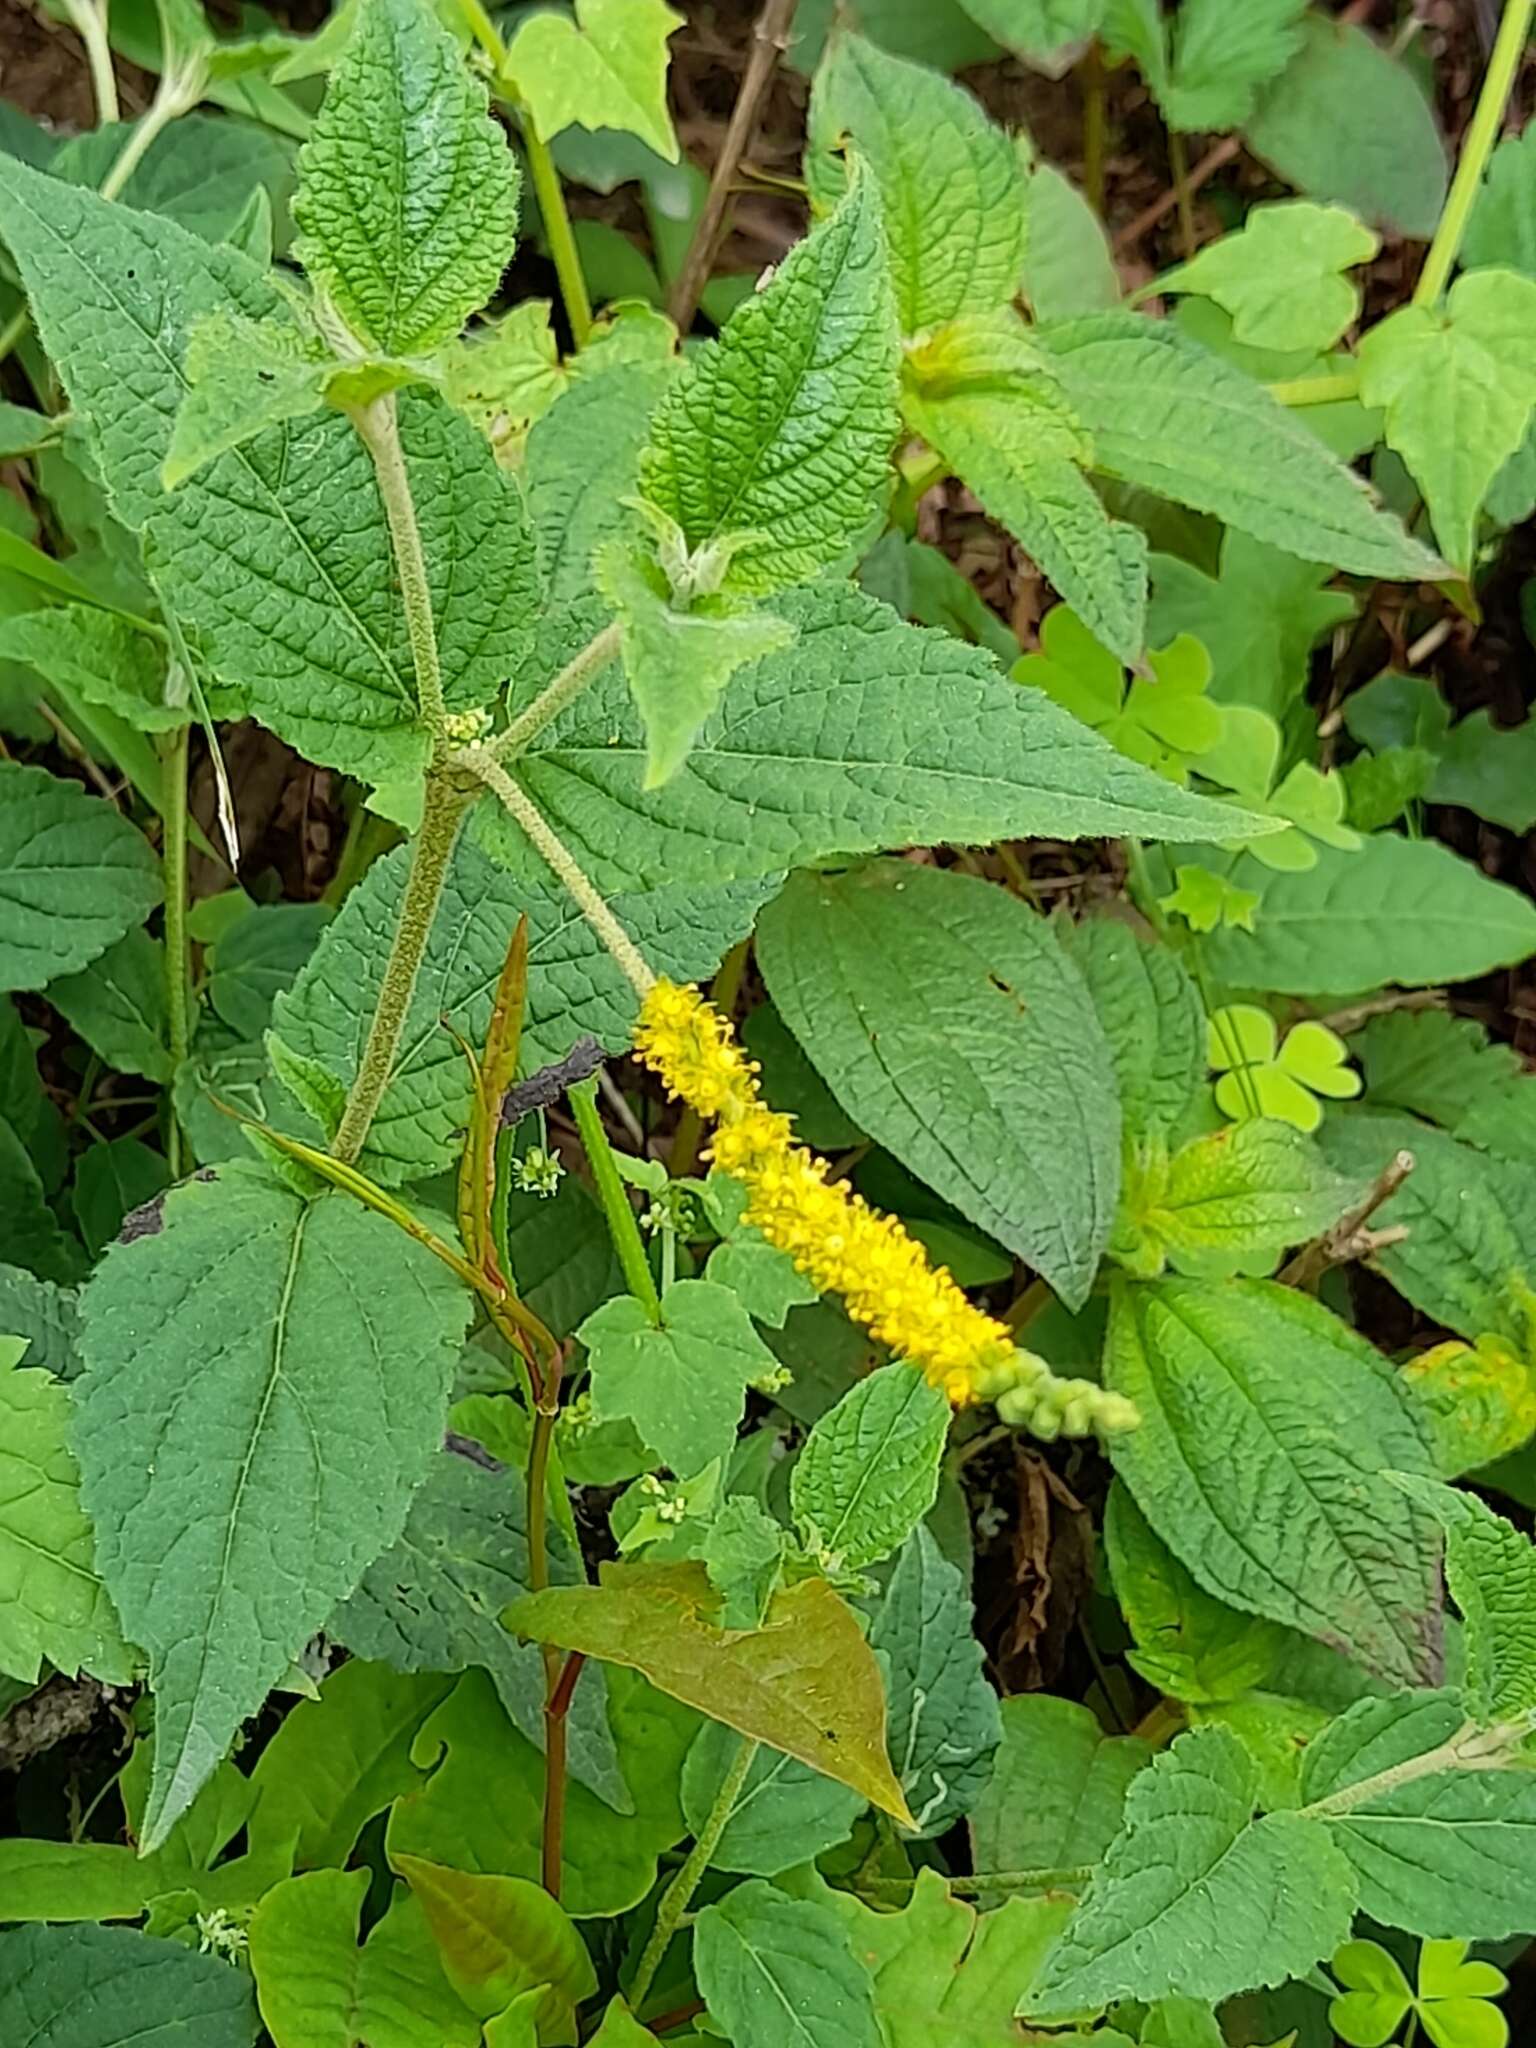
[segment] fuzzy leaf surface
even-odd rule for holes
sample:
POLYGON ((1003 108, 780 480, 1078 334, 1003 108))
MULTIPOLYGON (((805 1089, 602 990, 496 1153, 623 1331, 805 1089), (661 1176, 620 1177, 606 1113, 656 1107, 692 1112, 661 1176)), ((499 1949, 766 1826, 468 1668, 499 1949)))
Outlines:
POLYGON ((1125 1129, 1130 1135, 1143 1137, 1178 1123, 1206 1072, 1206 1021, 1195 984, 1170 948, 1143 940, 1130 926, 1108 917, 1061 925, 1058 932, 1067 955, 1085 981, 1114 1063, 1125 1129))
POLYGON ((948 1400, 917 1371, 899 1366, 869 1373, 815 1423, 790 1475, 790 1496, 793 1513, 808 1542, 837 1557, 843 1569, 859 1572, 894 1552, 934 1504, 950 1417, 948 1400))
POLYGON ((161 897, 159 865, 145 838, 106 801, 86 795, 80 785, 36 768, 0 761, 0 989, 38 989, 62 976, 75 974, 146 918, 161 897))
POLYGON ((166 661, 163 647, 117 614, 84 605, 62 605, 17 615, 0 622, 0 657, 25 662, 62 689, 116 714, 141 731, 171 731, 189 722, 189 708, 166 702, 166 661))
POLYGON ((1141 1737, 1107 1737, 1092 1710, 1064 1698, 1041 1693, 1017 1695, 1000 1703, 1001 1739, 991 1778, 978 1797, 969 1821, 976 1866, 982 1870, 1067 1869, 1097 1863, 1120 1831, 1127 1789, 1154 1753, 1141 1737))
POLYGON ((1464 1617, 1468 1702, 1476 1720, 1490 1724, 1528 1714, 1536 1704, 1536 1546, 1521 1532, 1469 1492, 1405 1475, 1397 1482, 1440 1522, 1446 1533, 1446 1569, 1449 1588, 1464 1617))

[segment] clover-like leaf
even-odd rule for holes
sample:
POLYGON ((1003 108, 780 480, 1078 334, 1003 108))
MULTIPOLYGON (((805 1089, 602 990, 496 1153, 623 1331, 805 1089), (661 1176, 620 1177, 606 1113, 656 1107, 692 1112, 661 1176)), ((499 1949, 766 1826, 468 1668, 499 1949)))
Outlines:
POLYGON ((1243 889, 1198 864, 1180 864, 1175 871, 1176 888, 1159 900, 1159 907, 1168 914, 1183 917, 1193 931, 1204 933, 1227 925, 1253 932, 1255 913, 1262 899, 1257 892, 1243 889))
POLYGON ((1104 735, 1122 753, 1177 781, 1185 781, 1192 761, 1205 773, 1203 762, 1194 760, 1220 741, 1224 728, 1224 712, 1206 697, 1212 668, 1206 651, 1192 636, 1183 633, 1167 647, 1149 654, 1150 677, 1128 678, 1122 665, 1068 606, 1058 605, 1042 621, 1041 652, 1024 657, 1013 669, 1015 679, 1039 687, 1078 719, 1104 735))
POLYGON ((1160 279, 1162 291, 1195 293, 1211 298, 1233 316, 1233 339, 1249 347, 1283 350, 1322 350, 1331 345, 1360 314, 1360 289, 1341 273, 1372 259, 1380 245, 1377 236, 1343 208, 1296 200, 1253 208, 1240 232, 1222 237, 1160 279))
POLYGON ((1345 1943, 1332 1958, 1333 1975, 1346 1989, 1330 2003, 1329 2020, 1336 2034, 1352 2048, 1384 2048, 1413 2006, 1412 1990, 1396 1961, 1381 1945, 1367 1939, 1345 1943))
POLYGON ((549 140, 572 123, 590 129, 613 129, 635 135, 671 163, 678 160, 678 145, 666 104, 667 43, 685 19, 661 0, 576 0, 575 20, 546 11, 535 12, 521 25, 508 51, 506 69, 541 138, 549 140))
POLYGON ((1345 1100, 1361 1093, 1361 1076, 1348 1065, 1348 1048, 1338 1035, 1316 1020, 1302 1020, 1280 1041, 1278 1026, 1270 1013, 1253 1004, 1234 1004, 1217 1011, 1209 1020, 1209 1063, 1219 1076, 1214 1090, 1217 1107, 1235 1124, 1254 1117, 1273 1117, 1307 1133, 1317 1129, 1323 1117, 1319 1096, 1345 1100))

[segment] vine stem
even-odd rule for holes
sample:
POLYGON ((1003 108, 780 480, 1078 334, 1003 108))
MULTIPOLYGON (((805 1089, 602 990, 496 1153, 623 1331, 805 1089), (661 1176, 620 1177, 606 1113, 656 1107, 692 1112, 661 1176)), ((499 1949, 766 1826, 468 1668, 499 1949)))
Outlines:
POLYGON ((391 390, 364 406, 349 408, 349 417, 372 458, 389 529, 399 576, 421 714, 434 735, 442 735, 447 717, 426 561, 399 432, 396 394, 391 390))
POLYGON ((1497 135, 1528 37, 1536 0, 1506 0, 1500 26, 1473 115, 1465 136, 1448 196, 1413 294, 1413 305, 1432 308, 1443 294, 1460 251, 1465 231, 1497 135))
POLYGON ((85 48, 97 110, 99 127, 120 121, 121 110, 108 33, 106 5, 98 7, 93 0, 65 0, 66 11, 85 48))
POLYGON ((1082 62, 1081 79, 1083 94, 1083 178, 1084 194, 1096 216, 1102 219, 1104 211, 1107 128, 1107 79, 1102 47, 1096 37, 1090 44, 1082 62))
MULTIPOLYGON (((179 1069, 188 1057, 191 1036, 189 995, 190 955, 187 916, 188 874, 188 776, 190 724, 180 726, 162 751, 162 862, 164 882, 164 952, 167 999, 168 1050, 174 1068, 179 1069)), ((179 1178, 182 1170, 182 1132, 172 1103, 168 1109, 167 1151, 172 1180, 179 1178)))
POLYGON ((639 2011, 725 1830, 760 1744, 754 1740, 743 1740, 693 1847, 661 1900, 654 1928, 642 1954, 628 1995, 632 2011, 639 2011))
POLYGON ((502 763, 510 762, 526 750, 530 743, 582 692, 620 648, 622 626, 615 620, 598 632, 531 703, 483 751, 502 763))
POLYGON ((590 1080, 572 1086, 567 1092, 609 1229, 630 1293, 641 1303, 653 1323, 659 1324, 661 1317, 659 1296, 628 1194, 619 1172, 598 1108, 596 1081, 590 1080))

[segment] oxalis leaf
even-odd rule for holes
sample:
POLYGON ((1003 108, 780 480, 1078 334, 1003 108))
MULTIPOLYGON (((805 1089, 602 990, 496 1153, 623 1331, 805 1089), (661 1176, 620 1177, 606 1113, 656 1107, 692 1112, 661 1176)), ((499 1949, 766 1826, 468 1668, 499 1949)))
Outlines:
POLYGON ((543 12, 523 22, 508 51, 506 74, 527 106, 538 134, 548 141, 573 122, 590 129, 613 129, 636 135, 669 162, 677 162, 678 148, 666 102, 667 41, 684 19, 661 0, 576 0, 575 21, 543 12))
POLYGON ((323 106, 300 156, 300 186, 292 209, 303 234, 298 251, 307 271, 361 341, 382 353, 400 355, 423 351, 456 335, 468 317, 493 295, 516 240, 519 173, 504 133, 488 114, 485 87, 469 73, 458 43, 438 23, 426 0, 364 0, 356 29, 330 79, 323 106))
POLYGON ((305 1202, 260 1168, 235 1164, 169 1192, 156 1228, 110 1250, 81 1300, 84 1373, 76 1386, 76 1445, 82 1468, 82 1499, 96 1529, 98 1567, 131 1636, 149 1652, 156 1709, 154 1769, 143 1834, 145 1848, 157 1846, 216 1765, 237 1730, 370 1562, 401 1533, 410 1499, 440 1443, 449 1387, 471 1301, 438 1260, 340 1193, 305 1202))
POLYGON ((1322 1824, 1285 1812, 1254 1821, 1259 1769, 1233 1734, 1214 1726, 1183 1736, 1131 1784, 1123 1826, 1027 2001, 1032 2015, 1069 2014, 1124 1998, 1155 1999, 1177 1993, 1214 2002, 1238 1991, 1272 1986, 1304 1973, 1346 1938, 1354 1911, 1355 1883, 1348 1863, 1322 1824))
POLYGON ((0 761, 0 989, 35 989, 84 967, 143 920, 161 898, 159 866, 145 839, 110 805, 44 770, 0 761))
POLYGON ((885 1754, 885 1703, 878 1668, 850 1609, 824 1580, 807 1579, 773 1596, 762 1629, 724 1630, 714 1618, 719 1604, 701 1564, 603 1566, 600 1586, 545 1591, 517 1602, 508 1612, 509 1625, 539 1641, 638 1669, 660 1690, 848 1785, 906 1826, 913 1821, 885 1754))

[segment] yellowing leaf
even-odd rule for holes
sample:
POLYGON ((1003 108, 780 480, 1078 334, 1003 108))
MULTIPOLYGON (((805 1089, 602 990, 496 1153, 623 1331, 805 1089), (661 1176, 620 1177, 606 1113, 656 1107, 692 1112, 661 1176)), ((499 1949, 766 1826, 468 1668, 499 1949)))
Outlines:
POLYGON ((538 1993, 535 2016, 540 2039, 573 2040, 575 2006, 597 1989, 597 1979, 585 1946, 566 1912, 540 1885, 514 1876, 464 1873, 409 1855, 395 1855, 394 1863, 420 1902, 437 1943, 445 1974, 465 2003, 483 2019, 490 2019, 527 1992, 538 1993))
POLYGON ((678 145, 666 104, 667 42, 685 20, 662 0, 576 0, 575 22, 554 13, 535 13, 518 31, 507 54, 506 71, 528 111, 539 136, 547 141, 572 123, 593 130, 606 127, 637 135, 670 163, 678 160, 678 145))

